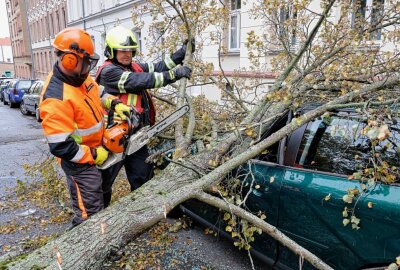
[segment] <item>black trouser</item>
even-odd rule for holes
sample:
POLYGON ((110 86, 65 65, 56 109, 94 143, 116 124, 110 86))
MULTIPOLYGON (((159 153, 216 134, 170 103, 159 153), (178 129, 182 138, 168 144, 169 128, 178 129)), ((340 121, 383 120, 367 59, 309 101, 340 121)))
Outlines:
POLYGON ((78 225, 84 221, 90 216, 102 210, 104 206, 102 184, 102 176, 100 171, 94 166, 89 166, 88 168, 78 173, 70 174, 66 172, 67 179, 71 200, 74 213, 75 214, 72 223, 73 227, 78 225))
POLYGON ((126 156, 124 160, 114 165, 107 169, 102 171, 103 181, 104 206, 106 207, 110 204, 112 192, 112 186, 122 166, 124 166, 130 186, 132 191, 140 187, 152 177, 153 167, 151 163, 146 163, 145 160, 149 155, 148 150, 146 145, 139 150, 131 155, 126 156))

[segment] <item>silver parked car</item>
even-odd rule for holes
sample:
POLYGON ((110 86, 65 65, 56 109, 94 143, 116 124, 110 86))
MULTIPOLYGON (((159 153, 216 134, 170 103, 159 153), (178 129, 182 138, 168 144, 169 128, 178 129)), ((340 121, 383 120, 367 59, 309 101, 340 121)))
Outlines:
POLYGON ((36 80, 32 85, 26 92, 22 99, 20 109, 21 113, 25 115, 29 114, 34 113, 38 122, 41 122, 39 109, 40 95, 41 92, 43 87, 44 82, 40 80, 36 80))

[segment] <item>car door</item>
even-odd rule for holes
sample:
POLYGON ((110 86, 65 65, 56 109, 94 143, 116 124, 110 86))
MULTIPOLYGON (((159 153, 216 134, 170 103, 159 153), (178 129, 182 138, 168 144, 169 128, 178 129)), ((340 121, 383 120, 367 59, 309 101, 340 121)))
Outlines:
MULTIPOLYGON (((280 192, 280 208, 278 224, 279 229, 299 244, 316 255, 335 269, 357 269, 370 266, 386 265, 400 253, 400 235, 399 231, 400 221, 400 188, 379 183, 367 193, 357 198, 357 204, 355 208, 355 216, 361 220, 359 230, 353 229, 351 225, 343 226, 343 212, 346 205, 343 200, 343 196, 347 194, 347 190, 361 189, 359 181, 350 181, 347 177, 354 172, 355 168, 364 166, 368 159, 365 150, 366 138, 359 134, 364 124, 352 119, 351 114, 335 116, 328 122, 323 119, 318 119, 305 126, 301 136, 291 136, 287 144, 296 145, 287 154, 286 167, 280 192), (355 155, 360 155, 359 160, 354 159, 355 155)), ((279 260, 288 266, 294 268, 299 268, 299 258, 283 246, 279 246, 279 260)), ((303 269, 313 268, 305 261, 303 269)), ((347 206, 351 209, 354 204, 347 206)))
POLYGON ((36 83, 32 85, 31 86, 26 92, 23 98, 26 109, 30 112, 32 112, 33 108, 32 107, 33 100, 32 99, 32 95, 34 92, 36 85, 36 83))

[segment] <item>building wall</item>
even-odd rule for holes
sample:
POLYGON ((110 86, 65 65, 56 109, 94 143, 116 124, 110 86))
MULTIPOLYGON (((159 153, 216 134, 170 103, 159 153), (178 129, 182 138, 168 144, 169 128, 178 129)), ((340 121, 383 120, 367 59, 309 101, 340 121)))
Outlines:
POLYGON ((6 72, 4 71, 11 71, 13 77, 14 73, 14 64, 12 63, 0 61, 0 76, 4 76, 2 75, 6 72))
POLYGON ((32 45, 32 50, 34 73, 34 78, 44 80, 52 69, 53 64, 55 63, 56 59, 52 45, 55 35, 66 27, 67 17, 66 0, 27 0, 28 16, 28 20, 30 32, 30 36, 32 45))
MULTIPOLYGON (((4 37, 6 38, 0 38, 0 61, 3 62, 9 63, 13 63, 13 56, 12 52, 11 41, 9 37, 4 37)), ((13 68, 12 69, 13 71, 13 68)))
POLYGON ((13 53, 15 72, 15 78, 32 78, 32 64, 30 50, 29 34, 27 24, 25 1, 23 0, 6 0, 6 5, 9 23, 11 43, 13 53))
POLYGON ((105 58, 103 54, 105 47, 105 35, 107 31, 117 25, 118 23, 128 28, 132 28, 133 24, 131 18, 132 4, 145 1, 131 0, 84 0, 86 1, 78 0, 67 0, 67 6, 68 19, 67 26, 70 27, 79 27, 83 28, 90 33, 95 45, 95 50, 100 56, 99 65, 104 62, 105 58))

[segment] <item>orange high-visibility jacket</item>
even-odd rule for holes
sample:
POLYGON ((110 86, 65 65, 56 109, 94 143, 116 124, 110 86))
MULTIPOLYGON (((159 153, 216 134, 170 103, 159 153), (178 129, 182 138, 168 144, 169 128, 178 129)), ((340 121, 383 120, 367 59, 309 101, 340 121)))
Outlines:
POLYGON ((90 149, 102 145, 102 140, 104 129, 102 107, 98 84, 89 76, 81 86, 75 87, 62 81, 62 74, 55 68, 49 75, 45 83, 41 94, 40 111, 40 116, 43 120, 42 125, 44 133, 50 147, 50 152, 55 156, 64 160, 76 163, 87 164, 94 164, 94 160, 90 149))

